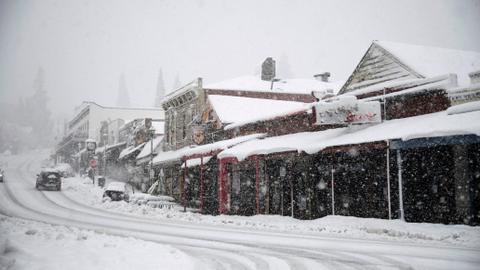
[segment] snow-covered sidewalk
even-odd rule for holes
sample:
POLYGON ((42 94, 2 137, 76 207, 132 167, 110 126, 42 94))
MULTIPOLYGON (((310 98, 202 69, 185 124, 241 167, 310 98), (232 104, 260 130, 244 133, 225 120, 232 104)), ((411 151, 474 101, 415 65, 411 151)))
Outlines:
POLYGON ((197 213, 183 212, 178 208, 171 210, 150 207, 146 205, 138 205, 133 203, 102 201, 103 189, 92 185, 89 179, 75 178, 65 178, 63 186, 63 192, 74 201, 97 208, 119 213, 128 214, 145 218, 161 220, 168 220, 181 222, 229 227, 234 227, 251 230, 259 230, 279 232, 287 232, 328 236, 364 239, 422 243, 434 245, 438 244, 455 245, 467 247, 480 248, 480 227, 473 227, 462 225, 451 225, 420 223, 408 223, 397 220, 387 220, 338 216, 329 216, 314 220, 299 220, 288 217, 273 215, 259 215, 250 217, 238 216, 218 216, 202 215, 197 213))
POLYGON ((0 215, 0 269, 58 270, 67 269, 71 270, 82 269, 97 270, 113 269, 117 270, 136 269, 146 270, 151 269, 193 269, 195 264, 194 259, 183 252, 173 247, 128 237, 112 236, 68 226, 51 225, 45 223, 7 217, 0 215))

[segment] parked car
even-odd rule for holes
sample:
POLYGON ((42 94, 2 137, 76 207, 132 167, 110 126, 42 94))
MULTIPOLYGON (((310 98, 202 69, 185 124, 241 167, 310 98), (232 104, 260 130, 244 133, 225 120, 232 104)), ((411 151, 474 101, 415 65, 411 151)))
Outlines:
POLYGON ((72 168, 68 163, 59 163, 53 168, 56 170, 60 173, 62 177, 71 177, 75 176, 74 170, 72 168))
POLYGON ((43 189, 55 190, 60 191, 61 189, 61 174, 57 171, 54 169, 43 169, 38 175, 37 173, 36 187, 38 190, 43 189))
POLYGON ((0 182, 4 182, 4 171, 0 169, 0 182))
POLYGON ((103 197, 105 199, 109 198, 110 200, 115 201, 119 201, 123 200, 128 202, 129 200, 129 192, 127 186, 129 184, 122 182, 110 182, 104 192, 103 197))

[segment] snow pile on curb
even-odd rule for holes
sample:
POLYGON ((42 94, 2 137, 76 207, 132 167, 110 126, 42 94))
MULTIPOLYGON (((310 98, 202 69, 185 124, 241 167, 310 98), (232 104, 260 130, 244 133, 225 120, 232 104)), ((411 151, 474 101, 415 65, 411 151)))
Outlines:
POLYGON ((136 239, 117 236, 112 236, 95 232, 90 230, 84 230, 72 227, 60 226, 14 218, 7 217, 0 215, 0 269, 39 269, 60 270, 67 269, 71 270, 82 269, 97 270, 110 269, 120 270, 127 269, 194 269, 194 259, 174 247, 136 239))
MULTIPOLYGON (((300 220, 285 216, 271 215, 258 215, 249 217, 241 216, 214 216, 182 211, 184 209, 178 206, 173 209, 155 208, 144 204, 138 205, 133 203, 119 202, 102 202, 101 198, 103 189, 92 186, 90 181, 77 178, 71 178, 64 181, 64 191, 67 196, 80 203, 86 204, 96 208, 109 210, 123 214, 127 213, 149 219, 166 220, 172 220, 191 223, 233 227, 245 229, 288 232, 326 236, 342 237, 377 240, 420 242, 435 244, 445 244, 480 248, 480 227, 473 227, 462 225, 451 225, 420 223, 408 223, 397 220, 387 220, 368 218, 361 218, 342 216, 329 216, 313 220, 300 220)), ((139 195, 135 196, 137 201, 147 200, 149 195, 139 195)))

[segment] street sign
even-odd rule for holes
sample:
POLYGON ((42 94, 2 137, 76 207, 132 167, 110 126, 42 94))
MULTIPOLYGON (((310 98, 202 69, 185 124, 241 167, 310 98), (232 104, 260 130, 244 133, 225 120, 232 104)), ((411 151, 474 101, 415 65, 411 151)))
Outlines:
POLYGON ((90 160, 90 165, 92 168, 96 168, 97 166, 97 161, 95 159, 91 159, 93 160, 90 160))

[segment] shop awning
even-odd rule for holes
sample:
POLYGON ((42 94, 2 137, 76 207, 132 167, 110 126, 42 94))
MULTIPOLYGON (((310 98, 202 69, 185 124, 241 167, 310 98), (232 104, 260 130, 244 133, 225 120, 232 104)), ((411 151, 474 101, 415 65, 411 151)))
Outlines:
POLYGON ((130 157, 131 157, 139 152, 145 144, 146 143, 143 143, 137 146, 131 146, 123 150, 122 151, 119 156, 119 159, 124 159, 130 157))
MULTIPOLYGON (((187 167, 189 168, 201 165, 201 158, 195 158, 187 160, 186 161, 187 167)), ((203 157, 203 163, 204 165, 209 162, 209 160, 213 157, 209 156, 207 157, 203 157)), ((185 166, 185 162, 181 164, 183 169, 185 166)))
POLYGON ((153 141, 151 140, 145 143, 145 147, 142 150, 137 156, 136 159, 138 160, 143 158, 148 157, 151 155, 151 149, 153 148, 155 155, 155 150, 160 144, 163 138, 163 136, 159 136, 155 138, 154 137, 153 141))
POLYGON ((394 140, 407 141, 422 138, 436 138, 458 135, 467 135, 480 136, 480 102, 479 105, 479 110, 473 111, 469 107, 469 110, 461 110, 456 106, 450 108, 446 111, 406 118, 386 121, 380 124, 368 125, 361 125, 315 132, 308 132, 251 140, 237 145, 225 150, 218 154, 218 158, 235 157, 240 161, 254 155, 265 155, 276 153, 295 151, 310 154, 316 153, 330 147, 344 146, 378 142, 388 140, 394 140))
POLYGON ((220 141, 214 143, 196 146, 191 146, 185 147, 175 151, 160 152, 153 160, 153 165, 170 162, 177 161, 181 161, 184 157, 189 158, 194 158, 197 156, 214 156, 219 152, 223 150, 243 142, 263 137, 265 137, 265 134, 254 134, 250 135, 242 136, 231 139, 220 141))

